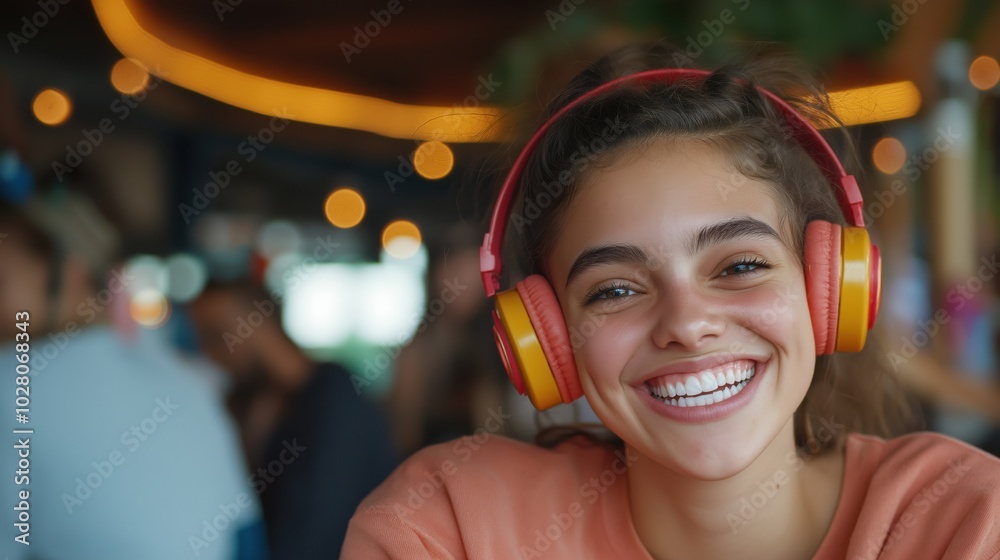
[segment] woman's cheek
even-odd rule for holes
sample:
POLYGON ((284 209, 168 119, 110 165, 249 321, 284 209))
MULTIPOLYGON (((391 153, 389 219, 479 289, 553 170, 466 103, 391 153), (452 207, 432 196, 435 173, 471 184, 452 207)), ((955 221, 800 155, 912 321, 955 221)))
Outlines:
POLYGON ((607 386, 616 376, 616 372, 621 371, 622 359, 616 352, 616 344, 606 337, 600 336, 600 333, 595 333, 585 344, 579 353, 578 359, 582 358, 583 364, 596 386, 600 387, 607 386))
POLYGON ((786 285, 763 288, 746 292, 733 302, 742 325, 770 342, 775 346, 786 351, 799 347, 806 341, 812 341, 812 329, 804 287, 801 282, 786 285))
POLYGON ((594 315, 583 316, 582 320, 575 321, 570 329, 570 335, 577 361, 588 372, 596 386, 601 387, 619 384, 619 377, 629 359, 635 352, 634 343, 638 335, 634 322, 623 321, 622 317, 611 315, 594 315))

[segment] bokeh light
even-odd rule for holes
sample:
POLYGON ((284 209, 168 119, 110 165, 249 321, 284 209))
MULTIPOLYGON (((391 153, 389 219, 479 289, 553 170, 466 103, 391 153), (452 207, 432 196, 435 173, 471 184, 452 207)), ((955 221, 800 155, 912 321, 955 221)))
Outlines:
POLYGON ((382 244, 385 251, 394 258, 401 259, 406 259, 416 254, 420 247, 422 240, 419 228, 412 222, 405 220, 398 220, 387 225, 382 234, 382 244))
POLYGON ((288 285, 282 286, 282 292, 286 295, 283 314, 283 325, 290 338, 303 347, 324 347, 344 344, 352 334, 357 301, 357 284, 355 275, 349 266, 334 264, 319 264, 307 275, 298 279, 296 289, 289 289, 288 285))
POLYGON ((421 143, 415 151, 413 157, 414 167, 421 176, 428 179, 439 179, 448 175, 452 169, 454 164, 454 156, 450 148, 444 143, 434 140, 421 143))
POLYGON ((154 289, 145 289, 135 294, 132 298, 129 307, 129 312, 132 318, 139 324, 148 328, 156 328, 162 326, 166 321, 170 315, 171 307, 163 293, 154 289))
POLYGON ((1000 65, 996 59, 988 56, 980 56, 971 63, 969 73, 969 78, 972 84, 977 88, 984 91, 993 88, 1000 80, 1000 65))
POLYGON ((890 175, 896 173, 903 167, 906 157, 906 151, 904 146, 898 139, 891 137, 886 137, 879 140, 873 148, 872 156, 873 162, 877 169, 883 173, 890 175))
POLYGON ((148 86, 150 79, 150 75, 144 66, 139 62, 129 58, 123 58, 114 64, 110 76, 111 82, 115 89, 121 93, 133 95, 142 91, 148 86))
POLYGON ((336 227, 345 228, 351 228, 360 223, 365 214, 365 202, 360 193, 350 188, 342 188, 332 192, 325 200, 324 211, 329 222, 336 227))
POLYGON ((371 344, 382 345, 392 345, 411 338, 420 323, 413 318, 421 316, 426 299, 422 273, 411 268, 405 260, 373 265, 363 265, 355 268, 356 285, 366 286, 357 299, 357 308, 354 314, 356 332, 359 338, 371 344))
POLYGON ((189 254, 176 254, 166 260, 165 266, 167 281, 167 289, 166 294, 169 299, 178 303, 184 303, 193 299, 201 293, 207 280, 207 270, 202 261, 189 254))
POLYGON ((299 252, 303 244, 301 232, 296 224, 287 220, 275 220, 265 225, 257 235, 257 251, 267 259, 271 260, 283 254, 299 252))
POLYGON ((42 91, 35 97, 32 108, 35 116, 40 122, 51 126, 55 126, 63 123, 68 119, 72 111, 72 104, 67 94, 61 90, 50 88, 42 91))
POLYGON ((168 283, 168 275, 161 258, 150 255, 135 255, 125 265, 123 273, 129 280, 126 287, 128 291, 133 297, 147 290, 153 290, 163 294, 167 293, 168 283))

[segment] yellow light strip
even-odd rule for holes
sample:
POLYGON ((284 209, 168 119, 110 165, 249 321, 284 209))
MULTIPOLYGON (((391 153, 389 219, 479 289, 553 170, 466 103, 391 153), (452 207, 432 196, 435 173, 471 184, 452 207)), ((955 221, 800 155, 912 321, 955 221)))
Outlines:
POLYGON ((179 86, 234 106, 265 115, 277 115, 303 122, 361 130, 393 138, 435 140, 446 142, 486 142, 503 140, 504 133, 496 126, 501 110, 482 106, 473 108, 406 105, 372 97, 287 83, 245 73, 168 45, 141 27, 130 10, 126 0, 93 0, 93 6, 98 19, 108 38, 123 55, 142 61, 152 73, 179 86))
MULTIPOLYGON (((128 7, 127 0, 92 0, 96 15, 107 36, 123 55, 143 62, 152 73, 179 86, 228 104, 261 114, 290 118, 297 121, 366 131, 393 138, 428 140, 456 143, 469 142, 496 142, 510 140, 510 134, 500 123, 501 109, 483 106, 473 108, 408 105, 372 97, 282 82, 242 72, 189 52, 168 45, 141 27, 128 7)), ((921 104, 920 93, 912 82, 905 81, 829 93, 834 111, 847 126, 906 118, 916 114, 921 104)))
POLYGON ((831 92, 829 96, 832 108, 839 118, 848 126, 893 120, 910 117, 916 114, 921 104, 921 97, 916 85, 908 80, 881 85, 871 86, 836 92, 831 92))

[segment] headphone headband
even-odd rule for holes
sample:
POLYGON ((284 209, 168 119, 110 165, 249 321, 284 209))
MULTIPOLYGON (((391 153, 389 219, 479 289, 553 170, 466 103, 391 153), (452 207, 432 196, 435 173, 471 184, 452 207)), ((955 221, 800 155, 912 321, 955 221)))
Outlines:
MULTIPOLYGON (((524 147, 515 161, 503 184, 491 219, 490 230, 485 236, 480 252, 480 269, 487 296, 492 297, 500 288, 499 278, 502 270, 502 265, 499 259, 509 211, 517 186, 528 159, 554 122, 579 105, 625 83, 646 84, 650 83, 671 84, 685 78, 704 79, 711 75, 711 71, 679 68, 667 68, 646 71, 624 76, 605 83, 585 93, 561 108, 541 126, 524 147)), ((823 173, 837 188, 836 192, 839 204, 848 224, 864 228, 863 212, 863 201, 855 177, 847 174, 836 154, 815 127, 785 101, 768 90, 755 86, 784 118, 791 127, 793 136, 817 164, 823 173)))

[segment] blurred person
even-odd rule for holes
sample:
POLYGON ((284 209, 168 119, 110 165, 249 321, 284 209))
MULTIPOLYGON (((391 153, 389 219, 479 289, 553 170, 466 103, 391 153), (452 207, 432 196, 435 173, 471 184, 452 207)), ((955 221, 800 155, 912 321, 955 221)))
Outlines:
POLYGON ((397 448, 405 456, 425 446, 471 433, 484 426, 492 413, 506 420, 497 432, 512 434, 505 407, 504 376, 490 333, 489 312, 479 275, 478 239, 462 226, 456 226, 448 232, 443 243, 448 248, 434 253, 429 264, 427 306, 421 320, 426 323, 401 350, 394 364, 392 385, 388 399, 397 448))
MULTIPOLYGON (((975 338, 984 332, 964 329, 963 309, 981 306, 987 309, 996 305, 996 297, 986 290, 974 295, 976 299, 960 300, 958 308, 953 300, 964 292, 953 290, 942 295, 941 301, 945 306, 935 308, 931 290, 930 271, 926 262, 913 254, 913 249, 904 235, 883 236, 883 251, 893 257, 896 273, 886 275, 886 298, 876 328, 885 348, 890 365, 903 385, 909 390, 929 426, 997 455, 999 449, 990 434, 996 434, 1000 425, 1000 380, 997 376, 995 364, 986 359, 979 371, 970 371, 969 364, 963 364, 957 359, 961 345, 977 344, 975 338)), ((984 278, 994 276, 985 265, 981 272, 984 278)), ((996 325, 997 321, 984 312, 983 320, 996 325)), ((981 348, 988 348, 991 342, 977 341, 981 348)), ((995 332, 995 326, 988 326, 989 332, 995 332)))
POLYGON ((31 464, 18 483, 9 478, 2 487, 6 518, 11 515, 16 491, 28 490, 29 546, 12 541, 13 522, 6 522, 4 552, 9 558, 76 559, 264 559, 264 535, 257 497, 245 491, 236 435, 212 388, 166 342, 159 331, 142 331, 126 337, 112 326, 112 310, 126 306, 130 276, 111 269, 118 241, 117 233, 88 200, 66 189, 30 199, 23 207, 0 201, 0 316, 0 361, 12 394, 17 356, 29 350, 28 421, 16 427, 33 429, 33 434, 8 436, 8 451, 1 460, 7 473, 18 470, 14 449, 31 464))
POLYGON ((248 283, 210 284, 189 308, 202 351, 232 377, 227 396, 227 407, 240 428, 246 459, 262 502, 272 559, 338 558, 349 519, 360 501, 392 471, 397 462, 392 449, 388 426, 380 410, 356 392, 347 370, 338 364, 313 362, 280 328, 281 307, 261 287, 248 283))

